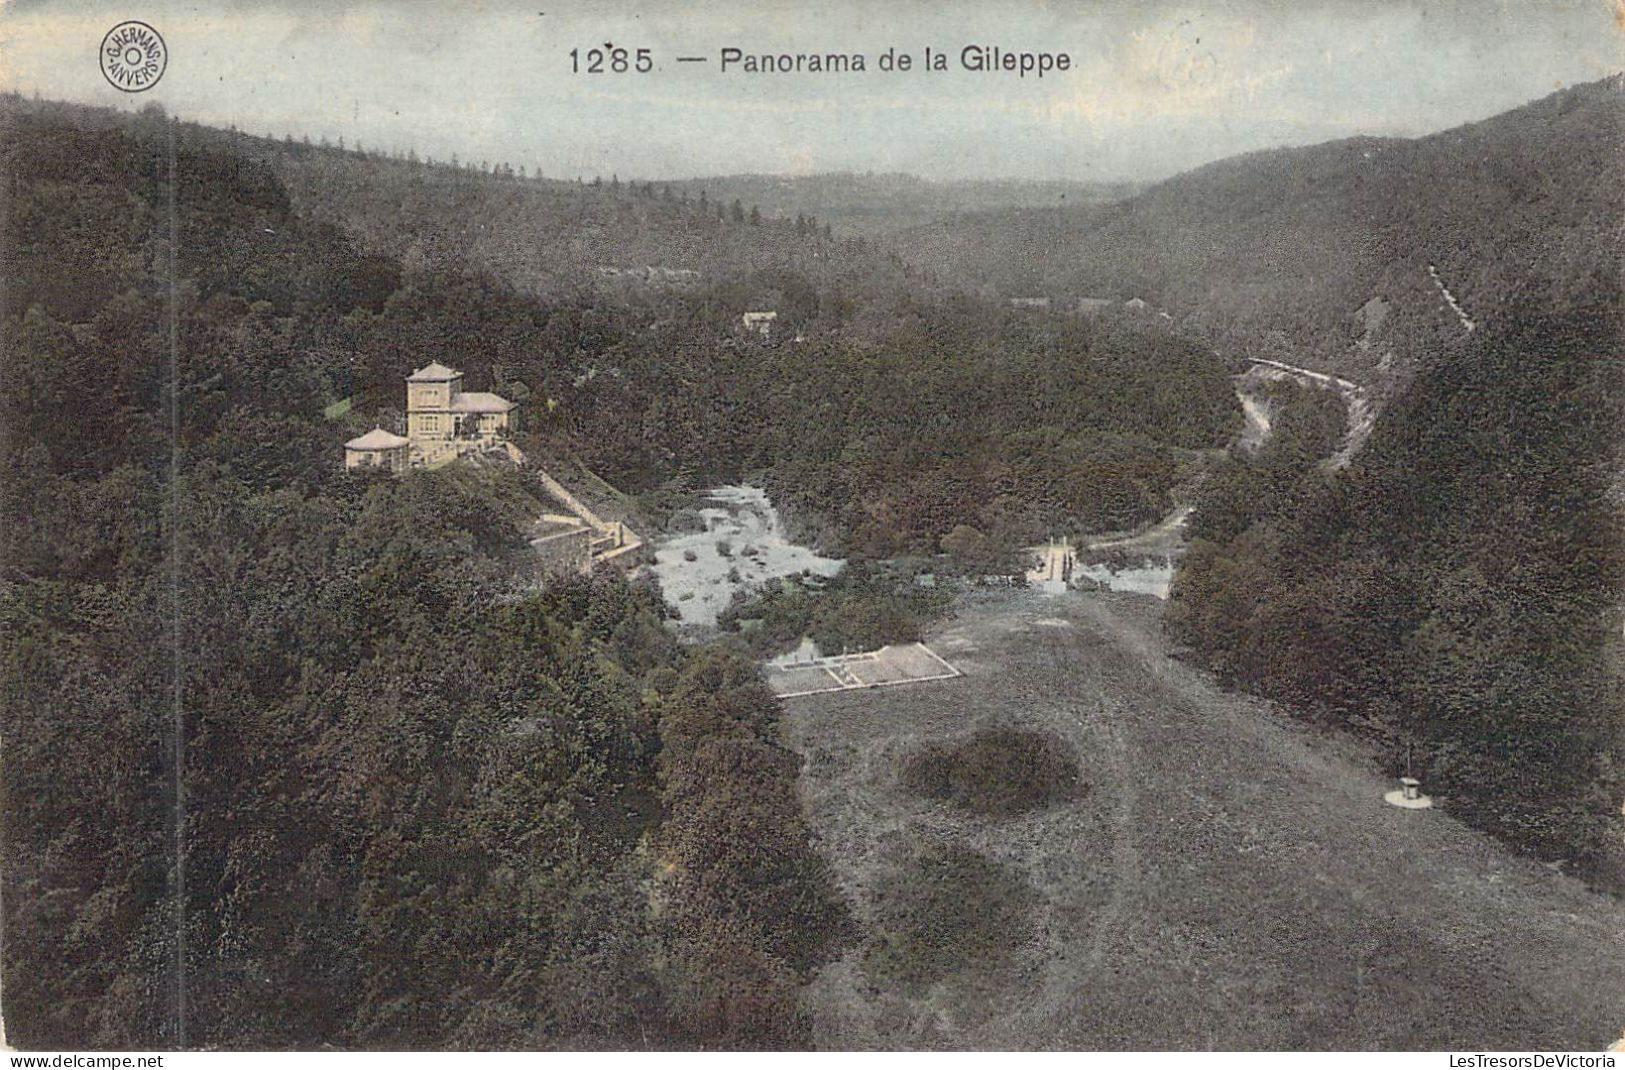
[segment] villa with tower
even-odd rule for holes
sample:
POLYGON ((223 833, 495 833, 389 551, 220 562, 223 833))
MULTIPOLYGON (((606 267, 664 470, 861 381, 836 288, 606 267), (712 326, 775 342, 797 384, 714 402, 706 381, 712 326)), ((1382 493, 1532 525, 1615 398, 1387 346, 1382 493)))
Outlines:
MULTIPOLYGON (((345 443, 346 469, 380 468, 395 474, 412 468, 439 467, 468 454, 500 453, 517 465, 527 465, 524 453, 508 438, 518 427, 517 403, 493 393, 463 390, 463 373, 434 361, 406 377, 406 432, 403 436, 379 427, 345 443)), ((622 521, 603 519, 539 466, 528 467, 544 492, 563 507, 563 512, 543 514, 535 520, 529 540, 539 572, 588 571, 595 565, 614 560, 630 561, 643 540, 622 521)))
POLYGON ((493 393, 463 391, 462 386, 463 373, 435 362, 414 372, 407 380, 407 436, 410 441, 424 444, 462 439, 488 443, 517 429, 516 403, 493 393))
POLYGON ((435 361, 411 374, 406 381, 406 436, 401 436, 379 428, 346 443, 346 468, 383 467, 395 471, 418 466, 433 466, 468 453, 498 447, 517 426, 517 404, 494 393, 465 391, 462 386, 463 373, 435 361))

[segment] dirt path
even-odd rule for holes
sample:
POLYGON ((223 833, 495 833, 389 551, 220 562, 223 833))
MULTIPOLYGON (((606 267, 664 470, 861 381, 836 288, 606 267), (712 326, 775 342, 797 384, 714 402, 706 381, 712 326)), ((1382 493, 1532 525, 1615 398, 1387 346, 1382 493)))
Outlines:
POLYGON ((994 975, 971 968, 914 999, 871 983, 856 952, 825 970, 808 990, 821 1044, 828 1047, 1119 1048, 1603 1048, 1625 1028, 1625 906, 1511 853, 1440 812, 1402 812, 1380 802, 1385 785, 1347 741, 1310 731, 1252 700, 1222 693, 1206 676, 1166 657, 1154 600, 1106 593, 1049 597, 1014 592, 966 607, 930 641, 967 675, 941 684, 804 698, 787 703, 790 741, 807 756, 805 797, 819 836, 862 915, 886 866, 918 842, 950 842, 970 847, 1025 874, 1043 903, 1018 964, 994 975), (1091 791, 1080 801, 1008 819, 979 818, 907 795, 896 781, 897 761, 921 745, 996 724, 1054 732, 1075 751, 1091 791))
MULTIPOLYGON (((1250 370, 1239 378, 1238 392, 1251 424, 1253 419, 1246 394, 1250 391, 1249 384, 1272 378, 1289 378, 1303 384, 1336 391, 1343 399, 1347 409, 1346 431, 1337 451, 1326 461, 1329 468, 1336 469, 1344 467, 1369 437, 1374 425, 1377 413, 1370 394, 1366 387, 1348 380, 1275 360, 1252 357, 1250 370)), ((1247 443, 1252 432, 1251 426, 1243 435, 1242 442, 1247 443)), ((1266 419, 1265 432, 1267 437, 1268 428, 1266 419)))
POLYGON ((1177 508, 1150 528, 1132 535, 1108 537, 1084 541, 1083 547, 1092 550, 1117 549, 1130 550, 1143 550, 1162 549, 1179 543, 1184 525, 1193 511, 1193 506, 1185 505, 1177 508))
POLYGON ((1237 445, 1241 450, 1252 451, 1258 449, 1267 441, 1272 431, 1271 415, 1266 405, 1251 394, 1244 392, 1242 387, 1238 387, 1237 393, 1246 421, 1237 445))

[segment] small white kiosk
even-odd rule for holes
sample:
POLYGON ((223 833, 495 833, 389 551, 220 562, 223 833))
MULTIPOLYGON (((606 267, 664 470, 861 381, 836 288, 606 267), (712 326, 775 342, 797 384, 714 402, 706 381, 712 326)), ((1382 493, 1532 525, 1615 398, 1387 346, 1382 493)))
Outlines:
POLYGON ((1400 787, 1385 794, 1385 801, 1391 805, 1407 809, 1427 809, 1434 805, 1431 797, 1420 792, 1420 781, 1408 776, 1399 778, 1400 787))

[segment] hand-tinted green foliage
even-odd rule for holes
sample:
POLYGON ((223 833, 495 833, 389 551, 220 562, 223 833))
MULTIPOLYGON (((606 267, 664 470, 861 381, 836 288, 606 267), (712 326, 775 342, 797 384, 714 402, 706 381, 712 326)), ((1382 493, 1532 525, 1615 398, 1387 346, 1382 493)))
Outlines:
POLYGON ((1080 797, 1090 789, 1080 782, 1078 764, 1065 742, 1052 734, 1004 728, 981 730, 967 738, 929 743, 902 761, 898 780, 907 791, 923 797, 945 801, 968 812, 995 817, 1006 817, 1080 797))
POLYGON ((924 626, 951 605, 954 596, 946 589, 924 589, 915 584, 913 577, 854 561, 832 579, 809 576, 783 579, 752 593, 741 592, 719 616, 720 628, 739 633, 752 653, 765 657, 782 653, 809 636, 823 652, 870 650, 886 644, 920 642, 924 626))
MULTIPOLYGON (((23 1046, 153 1048, 177 1043, 184 985, 186 1044, 223 1047, 477 1047, 806 1042, 794 1009, 796 986, 840 938, 843 909, 807 842, 791 756, 772 743, 778 706, 745 665, 675 643, 653 591, 610 577, 527 586, 520 524, 545 509, 511 467, 466 465, 392 478, 341 473, 339 445, 355 428, 323 419, 325 404, 368 374, 360 356, 402 327, 389 359, 412 362, 411 339, 453 339, 462 320, 433 304, 393 323, 374 299, 393 277, 334 233, 290 214, 273 178, 232 156, 185 144, 185 130, 145 117, 130 132, 23 119, 7 131, 5 178, 18 206, 0 243, 12 255, 0 334, 9 361, 0 386, 0 505, 28 522, 0 529, 0 691, 4 721, 4 978, 9 1036, 23 1046), (97 265, 89 288, 62 284, 62 264, 97 265), (174 214, 170 214, 170 136, 176 136, 174 214), (174 281, 167 260, 173 234, 182 236, 174 281), (718 1011, 717 992, 752 994, 718 1011), (706 853, 713 836, 734 854, 706 853)), ((481 307, 530 309, 512 297, 481 307)))
POLYGON ((1625 404, 1619 302, 1609 296, 1588 311, 1553 314, 1537 307, 1506 307, 1490 326, 1445 353, 1381 417, 1369 442, 1347 471, 1335 477, 1294 465, 1299 477, 1276 479, 1267 455, 1234 470, 1205 496, 1192 528, 1200 536, 1181 572, 1169 611, 1170 626, 1208 665, 1245 684, 1385 739, 1396 772, 1410 746, 1430 789, 1446 796, 1453 810, 1501 836, 1554 856, 1583 856, 1596 865, 1618 851, 1623 697, 1617 650, 1619 591, 1625 580, 1625 546, 1618 508, 1609 498, 1625 404))
POLYGON ((665 817, 655 842, 658 857, 657 908, 670 965, 664 978, 675 1029, 684 1039, 733 1047, 783 1048, 807 1044, 807 1026, 796 1007, 795 988, 847 940, 850 925, 845 905, 835 894, 828 864, 812 847, 809 828, 799 816, 797 785, 800 757, 776 743, 771 713, 777 703, 759 677, 755 660, 717 651, 693 660, 661 693, 659 778, 665 817))
MULTIPOLYGON (((1226 368, 1210 354, 1153 324, 1091 323, 928 292, 872 270, 871 258, 834 256, 819 238, 689 219, 690 208, 617 188, 519 182, 508 176, 271 143, 193 126, 73 111, 59 120, 15 102, 17 173, 49 177, 23 184, 18 215, 16 310, 35 302, 57 322, 98 321, 96 335, 123 346, 140 330, 161 355, 165 326, 149 298, 167 293, 147 273, 167 270, 168 145, 175 143, 178 187, 188 191, 174 245, 187 296, 208 308, 180 349, 211 368, 185 404, 191 429, 208 438, 231 390, 260 386, 280 413, 302 417, 340 398, 353 398, 349 430, 365 430, 360 415, 399 412, 403 376, 433 359, 465 370, 470 386, 525 398, 526 444, 578 456, 611 481, 636 493, 674 479, 700 485, 763 470, 777 501, 846 552, 871 557, 933 552, 957 526, 975 527, 1000 551, 1027 544, 1055 529, 1117 530, 1166 513, 1181 451, 1221 446, 1239 423, 1226 368), (734 267, 670 289, 638 289, 608 301, 533 280, 524 266, 540 255, 549 270, 597 271, 549 248, 591 222, 718 257, 734 267), (60 248, 83 249, 108 291, 93 307, 76 304, 85 288, 59 285, 60 248), (771 341, 741 334, 738 315, 756 307, 780 312, 771 341), (291 208, 277 176, 305 192, 290 199, 356 230, 342 233, 291 208), (194 197, 190 183, 208 177, 211 191, 239 190, 194 197), (448 251, 474 237, 468 260, 448 251), (399 242, 432 249, 415 259, 399 242), (806 255, 774 252, 781 239, 806 255), (386 253, 416 265, 398 272, 386 253)), ((230 455, 276 467, 280 429, 261 406, 233 415, 230 455)), ((134 361, 124 389, 156 391, 163 369, 134 361)))
POLYGON ((816 230, 820 221, 828 221, 837 235, 882 235, 968 212, 1021 207, 1054 211, 1059 205, 1108 203, 1136 192, 1131 184, 1064 180, 978 179, 927 179, 908 173, 840 172, 789 176, 782 174, 748 174, 681 180, 669 185, 696 198, 701 190, 726 198, 741 197, 745 203, 760 203, 764 212, 787 218, 810 212, 803 229, 816 230))
MULTIPOLYGON (((322 402, 352 396, 360 413, 398 408, 402 376, 433 358, 468 371, 471 384, 527 398, 526 427, 629 489, 643 490, 675 475, 715 481, 766 468, 777 499, 855 554, 935 552, 940 538, 967 524, 1007 550, 1061 527, 1103 530, 1131 527, 1166 512, 1179 449, 1221 446, 1237 424, 1225 368, 1203 349, 1177 340, 1155 322, 1082 324, 1067 317, 1029 314, 925 286, 899 261, 784 217, 757 225, 716 218, 714 201, 667 199, 645 185, 612 181, 590 185, 519 177, 509 164, 463 161, 454 166, 172 124, 185 182, 197 175, 245 186, 246 211, 208 211, 178 235, 182 272, 204 290, 302 313, 288 347, 321 370, 322 402), (766 344, 737 330, 741 312, 775 309, 774 339, 766 344), (310 260, 297 252, 307 239, 343 254, 310 260)), ((136 165, 155 195, 166 189, 165 139, 135 129, 135 151, 110 133, 122 124, 114 113, 73 113, 74 123, 109 128, 73 136, 117 142, 119 157, 92 171, 111 183, 88 194, 100 203, 136 165)), ((131 217, 150 223, 165 207, 149 197, 131 217)), ((134 259, 166 255, 162 239, 134 259)), ((38 286, 56 285, 47 260, 38 286)))
POLYGON ((1333 453, 1343 436, 1347 417, 1344 401, 1333 391, 1282 381, 1269 384, 1268 399, 1272 413, 1269 437, 1256 452, 1234 451, 1213 467, 1202 484, 1198 508, 1188 521, 1187 534, 1198 539, 1222 541, 1234 538, 1258 522, 1275 518, 1294 507, 1308 484, 1324 480, 1314 469, 1333 453))
POLYGON ((863 347, 783 346, 740 373, 758 385, 752 393, 769 433, 757 461, 769 467, 776 496, 833 524, 851 553, 874 557, 936 552, 958 526, 974 527, 1003 548, 1025 545, 1056 529, 1112 530, 1144 523, 1167 511, 1180 450, 1219 446, 1239 421, 1226 371, 1211 355, 1160 332, 1119 332, 1060 318, 1017 316, 968 305, 926 307, 884 342, 863 347))

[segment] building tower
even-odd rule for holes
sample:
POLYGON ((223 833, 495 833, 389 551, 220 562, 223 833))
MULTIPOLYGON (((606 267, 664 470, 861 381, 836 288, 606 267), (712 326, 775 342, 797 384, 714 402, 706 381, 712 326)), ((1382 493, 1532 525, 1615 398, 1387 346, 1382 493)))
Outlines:
POLYGON ((464 439, 488 442, 515 429, 515 403, 493 393, 464 391, 462 387, 463 373, 436 362, 416 371, 407 378, 407 437, 420 448, 429 443, 454 439, 464 439))

